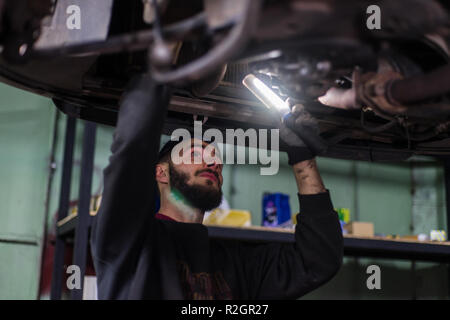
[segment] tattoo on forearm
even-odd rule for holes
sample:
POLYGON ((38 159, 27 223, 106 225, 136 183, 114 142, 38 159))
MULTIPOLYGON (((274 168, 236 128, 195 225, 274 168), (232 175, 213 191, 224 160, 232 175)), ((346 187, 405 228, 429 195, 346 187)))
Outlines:
POLYGON ((294 170, 296 177, 300 193, 310 193, 323 192, 326 190, 324 186, 318 170, 316 161, 313 159, 304 162, 297 166, 296 166, 294 170))
MULTIPOLYGON (((316 162, 313 160, 307 160, 307 162, 305 166, 301 168, 297 168, 295 172, 297 174, 301 176, 303 180, 303 176, 301 175, 304 175, 305 171, 308 171, 312 169, 316 169, 317 167, 316 162)), ((306 175, 307 176, 308 176, 307 172, 306 175)))

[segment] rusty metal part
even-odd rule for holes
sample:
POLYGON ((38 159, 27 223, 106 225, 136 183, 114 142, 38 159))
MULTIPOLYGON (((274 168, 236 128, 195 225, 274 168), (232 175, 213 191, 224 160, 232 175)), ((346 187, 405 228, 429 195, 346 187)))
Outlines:
POLYGON ((384 116, 394 114, 400 114, 406 112, 406 107, 401 105, 395 104, 387 97, 387 89, 392 80, 403 78, 400 74, 394 71, 389 70, 379 73, 373 72, 362 74, 358 67, 353 72, 352 78, 353 86, 349 89, 341 89, 333 87, 328 90, 325 95, 318 98, 319 102, 325 105, 341 109, 354 109, 369 108, 378 114, 384 116))
POLYGON ((362 106, 370 107, 377 113, 398 114, 402 114, 406 112, 407 108, 406 106, 398 104, 389 97, 389 87, 394 79, 402 79, 402 75, 400 73, 393 71, 389 71, 381 73, 368 73, 356 76, 354 85, 356 92, 356 101, 362 106))
MULTIPOLYGON (((360 77, 359 83, 355 83, 357 101, 362 105, 370 106, 376 113, 386 113, 392 115, 397 114, 422 115, 432 110, 427 110, 425 105, 420 110, 415 106, 407 104, 415 103, 432 98, 437 98, 450 92, 450 63, 427 74, 414 76, 407 78, 403 78, 402 75, 394 71, 390 71, 374 74, 365 74, 360 77)), ((438 110, 443 114, 449 114, 450 106, 438 104, 438 110)))
POLYGON ((388 94, 393 101, 397 101, 405 104, 412 103, 439 96, 450 92, 450 64, 448 64, 427 74, 414 76, 404 79, 393 81, 387 89, 388 94))
POLYGON ((360 74, 359 70, 355 70, 353 77, 353 88, 347 90, 335 88, 329 89, 326 94, 318 99, 322 104, 333 107, 343 109, 358 109, 362 107, 370 107, 373 111, 379 115, 399 115, 403 114, 414 115, 424 115, 429 112, 436 116, 436 114, 448 114, 450 110, 448 104, 435 104, 428 108, 421 104, 419 109, 417 103, 426 99, 444 95, 450 91, 450 63, 425 75, 419 75, 405 78, 398 72, 389 70, 379 73, 372 73, 360 74), (408 105, 408 103, 416 103, 416 105, 408 105), (425 108, 427 110, 419 110, 425 108))

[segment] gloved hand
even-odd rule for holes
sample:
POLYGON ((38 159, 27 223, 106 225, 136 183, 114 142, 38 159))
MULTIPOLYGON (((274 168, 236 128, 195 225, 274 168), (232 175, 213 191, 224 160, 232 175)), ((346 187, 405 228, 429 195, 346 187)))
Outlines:
POLYGON ((288 145, 287 154, 288 152, 288 161, 289 165, 293 165, 299 162, 313 159, 315 156, 326 148, 324 141, 319 137, 320 132, 317 121, 314 117, 311 116, 301 104, 297 104, 292 107, 291 112, 287 114, 280 120, 279 129, 281 139, 288 145))

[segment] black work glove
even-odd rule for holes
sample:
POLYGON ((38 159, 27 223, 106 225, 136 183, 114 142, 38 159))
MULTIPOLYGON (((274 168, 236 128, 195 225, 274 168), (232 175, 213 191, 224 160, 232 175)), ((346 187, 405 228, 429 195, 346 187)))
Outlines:
POLYGON ((287 152, 289 165, 293 165, 299 162, 313 159, 317 154, 323 151, 326 147, 323 141, 320 137, 320 131, 316 119, 307 112, 303 105, 297 104, 292 107, 291 112, 283 117, 279 126, 281 139, 288 145, 287 152))

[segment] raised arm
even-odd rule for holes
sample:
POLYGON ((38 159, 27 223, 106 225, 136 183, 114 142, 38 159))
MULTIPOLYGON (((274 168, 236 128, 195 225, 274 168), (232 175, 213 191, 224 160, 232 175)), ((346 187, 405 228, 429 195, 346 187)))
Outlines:
POLYGON ((296 181, 299 195, 315 194, 327 192, 322 180, 319 172, 317 166, 315 158, 303 161, 297 163, 293 165, 293 169, 296 181))
POLYGON ((297 224, 295 230, 295 244, 242 245, 241 250, 241 256, 244 262, 244 269, 247 275, 250 298, 265 299, 295 299, 315 289, 329 280, 336 274, 342 264, 343 250, 343 237, 337 213, 334 211, 330 196, 322 181, 316 164, 314 152, 303 143, 296 134, 296 130, 308 130, 317 131, 314 121, 308 115, 304 116, 301 111, 296 113, 305 119, 308 127, 302 126, 302 118, 299 119, 300 126, 290 129, 281 124, 280 135, 289 146, 288 151, 289 164, 292 166, 297 184, 300 212, 297 216, 297 224))
POLYGON ((245 272, 247 276, 250 299, 295 299, 317 288, 331 279, 337 272, 342 264, 343 250, 343 239, 337 213, 334 211, 328 190, 324 187, 314 160, 307 160, 293 165, 299 191, 298 195, 300 207, 300 212, 297 216, 297 224, 295 230, 295 244, 279 244, 241 245, 240 250, 245 272))
MULTIPOLYGON (((170 96, 168 88, 154 83, 149 75, 139 75, 132 80, 121 101, 117 124, 111 149, 112 153, 109 160, 109 164, 104 171, 104 189, 101 206, 93 224, 91 239, 91 246, 95 261, 109 262, 115 260, 119 263, 128 259, 134 259, 137 255, 145 235, 145 231, 150 232, 154 213, 155 167, 159 146, 160 138, 170 96)), ((131 266, 133 261, 127 261, 131 266)))

